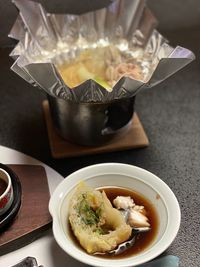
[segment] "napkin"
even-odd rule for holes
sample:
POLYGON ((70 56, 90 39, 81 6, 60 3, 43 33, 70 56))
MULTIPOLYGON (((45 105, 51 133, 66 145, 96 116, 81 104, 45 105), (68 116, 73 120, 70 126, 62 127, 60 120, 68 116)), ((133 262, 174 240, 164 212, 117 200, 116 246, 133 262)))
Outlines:
POLYGON ((170 255, 166 255, 168 256, 164 256, 156 259, 150 262, 143 264, 137 267, 178 267, 179 265, 179 258, 176 256, 170 255))

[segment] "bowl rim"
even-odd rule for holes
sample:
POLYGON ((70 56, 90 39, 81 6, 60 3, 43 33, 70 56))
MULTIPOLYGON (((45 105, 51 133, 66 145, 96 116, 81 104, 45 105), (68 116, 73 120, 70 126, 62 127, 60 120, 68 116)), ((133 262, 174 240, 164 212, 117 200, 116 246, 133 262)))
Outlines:
POLYGON ((6 183, 6 188, 2 194, 0 194, 0 199, 3 199, 8 193, 12 188, 12 183, 11 178, 8 172, 4 169, 0 167, 0 175, 1 177, 1 174, 4 174, 7 179, 7 181, 6 181, 0 177, 0 178, 1 179, 5 181, 6 183))
POLYGON ((79 261, 92 266, 97 266, 112 267, 113 265, 117 267, 123 267, 136 266, 152 260, 158 256, 168 248, 175 238, 179 230, 181 219, 181 213, 179 204, 177 199, 173 192, 167 184, 156 175, 142 168, 133 165, 121 163, 101 163, 88 166, 80 169, 72 173, 57 186, 50 199, 49 204, 49 210, 53 220, 53 234, 56 241, 62 249, 72 257, 79 261), (106 174, 114 174, 128 176, 134 179, 140 180, 151 187, 160 194, 165 204, 168 216, 168 220, 164 234, 159 241, 155 243, 151 249, 143 252, 143 253, 120 259, 106 259, 95 257, 77 249, 75 249, 75 246, 62 235, 61 225, 59 221, 58 214, 63 198, 75 187, 80 180, 86 180, 98 176, 106 174), (68 242, 68 246, 64 246, 65 242, 68 242), (66 189, 63 193, 63 188, 66 189))

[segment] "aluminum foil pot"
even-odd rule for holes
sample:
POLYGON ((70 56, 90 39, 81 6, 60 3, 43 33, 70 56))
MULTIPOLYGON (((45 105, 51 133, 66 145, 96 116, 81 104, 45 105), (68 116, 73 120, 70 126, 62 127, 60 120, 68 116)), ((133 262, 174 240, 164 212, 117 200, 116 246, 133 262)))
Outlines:
POLYGON ((41 4, 25 0, 14 0, 13 2, 19 10, 19 15, 10 32, 9 36, 20 41, 10 54, 15 60, 11 69, 28 82, 33 85, 47 92, 54 123, 61 135, 73 142, 85 145, 99 145, 109 140, 124 129, 129 124, 133 114, 135 96, 144 89, 148 89, 158 84, 191 62, 195 57, 193 53, 187 49, 179 46, 175 48, 171 47, 166 39, 156 30, 157 22, 143 0, 115 0, 107 7, 80 15, 68 14, 50 14, 45 11, 41 4), (108 86, 91 76, 86 75, 87 78, 74 86, 66 82, 60 67, 66 64, 73 64, 84 51, 93 51, 92 60, 96 56, 96 51, 109 49, 108 58, 112 58, 107 67, 114 61, 119 60, 118 64, 125 64, 138 70, 139 76, 134 74, 126 68, 112 80, 108 86), (118 113, 120 109, 120 120, 118 113))

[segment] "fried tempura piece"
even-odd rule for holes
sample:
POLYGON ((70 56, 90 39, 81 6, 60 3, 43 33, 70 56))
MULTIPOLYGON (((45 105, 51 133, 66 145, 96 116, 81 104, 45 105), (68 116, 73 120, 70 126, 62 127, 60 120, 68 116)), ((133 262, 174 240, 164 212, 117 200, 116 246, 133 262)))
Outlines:
POLYGON ((132 229, 129 225, 127 225, 123 217, 119 211, 113 207, 106 195, 105 192, 101 192, 89 187, 83 183, 78 186, 71 200, 70 207, 69 216, 69 220, 73 231, 75 235, 79 241, 82 247, 89 253, 102 252, 106 252, 115 248, 119 244, 125 241, 130 237, 132 229))

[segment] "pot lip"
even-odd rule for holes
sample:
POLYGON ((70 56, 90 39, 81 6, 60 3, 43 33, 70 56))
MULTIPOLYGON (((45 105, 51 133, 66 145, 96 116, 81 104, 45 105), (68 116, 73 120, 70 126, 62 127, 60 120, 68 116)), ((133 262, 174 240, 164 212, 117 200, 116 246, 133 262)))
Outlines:
POLYGON ((57 101, 70 102, 72 104, 82 105, 91 106, 97 106, 113 104, 123 102, 129 100, 133 102, 134 103, 136 96, 136 95, 130 97, 126 97, 118 99, 114 99, 109 101, 103 102, 86 102, 82 101, 84 102, 79 101, 81 102, 76 102, 69 99, 64 99, 60 97, 58 97, 51 95, 47 94, 47 98, 48 100, 51 99, 56 99, 57 101))

